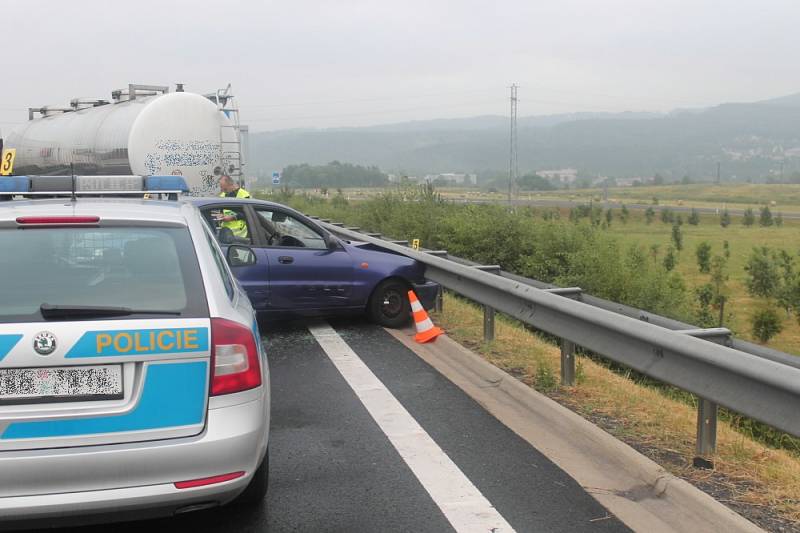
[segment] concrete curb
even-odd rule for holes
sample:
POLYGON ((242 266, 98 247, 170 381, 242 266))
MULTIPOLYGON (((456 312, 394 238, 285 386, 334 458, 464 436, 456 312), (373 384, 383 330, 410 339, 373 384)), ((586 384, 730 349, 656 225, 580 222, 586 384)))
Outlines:
POLYGON ((634 531, 649 532, 759 532, 763 530, 687 482, 671 474, 651 460, 565 407, 537 392, 446 336, 442 336, 434 343, 422 345, 416 343, 410 330, 399 331, 386 330, 460 388, 500 421, 546 456, 584 487, 593 497, 634 531))

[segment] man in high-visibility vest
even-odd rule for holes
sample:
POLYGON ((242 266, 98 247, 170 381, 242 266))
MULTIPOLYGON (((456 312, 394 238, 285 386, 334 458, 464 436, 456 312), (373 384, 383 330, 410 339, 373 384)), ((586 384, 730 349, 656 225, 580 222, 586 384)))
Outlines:
MULTIPOLYGON (((240 218, 236 212, 229 210, 223 210, 223 215, 220 220, 222 221, 221 227, 225 227, 230 229, 235 237, 248 239, 248 230, 246 221, 240 218)), ((251 198, 250 193, 239 186, 229 175, 222 175, 219 180, 220 192, 220 197, 239 198, 251 198)))

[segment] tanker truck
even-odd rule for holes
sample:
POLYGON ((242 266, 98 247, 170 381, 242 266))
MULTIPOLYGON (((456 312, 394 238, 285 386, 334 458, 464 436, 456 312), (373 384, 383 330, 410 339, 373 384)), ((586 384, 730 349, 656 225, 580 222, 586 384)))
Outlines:
POLYGON ((181 83, 171 93, 168 86, 130 84, 127 88, 113 91, 110 100, 94 98, 73 98, 68 107, 48 106, 29 109, 27 122, 11 131, 5 138, 5 148, 16 149, 13 173, 17 175, 62 175, 72 173, 80 175, 183 175, 192 195, 207 195, 217 192, 215 177, 224 172, 242 183, 244 160, 242 136, 248 130, 239 123, 238 112, 230 88, 203 95, 184 91, 181 83))

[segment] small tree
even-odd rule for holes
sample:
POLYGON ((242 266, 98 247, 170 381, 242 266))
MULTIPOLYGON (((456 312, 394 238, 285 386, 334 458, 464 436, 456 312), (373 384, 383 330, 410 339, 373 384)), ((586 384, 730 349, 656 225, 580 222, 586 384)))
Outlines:
POLYGON ((658 261, 658 257, 660 246, 659 244, 652 244, 650 247, 650 254, 653 259, 655 265, 658 261))
POLYGON ((700 216, 698 211, 694 208, 692 208, 691 213, 687 220, 690 225, 694 225, 695 226, 699 225, 700 221, 700 216))
POLYGON ((663 263, 664 268, 668 271, 672 271, 675 267, 677 263, 677 257, 674 246, 669 246, 666 253, 664 258, 663 263))
POLYGON ((672 232, 671 237, 676 249, 680 252, 683 248, 683 238, 681 228, 677 223, 672 226, 672 232))
POLYGON ((781 321, 777 313, 772 308, 767 308, 756 311, 752 318, 752 333, 754 337, 762 343, 765 343, 782 331, 782 326, 781 321))
POLYGON ((763 227, 768 227, 773 225, 774 221, 769 207, 766 205, 760 209, 759 220, 759 225, 763 227))
POLYGON ((728 291, 726 283, 729 278, 728 274, 726 273, 727 259, 716 254, 711 260, 710 268, 711 282, 714 289, 714 296, 712 302, 714 306, 719 310, 719 316, 718 327, 723 327, 725 305, 728 299, 728 291))
POLYGON ((728 240, 724 240, 723 243, 723 254, 726 259, 729 259, 731 254, 730 250, 730 246, 728 240))
POLYGON ((774 217, 774 222, 775 226, 780 227, 783 225, 783 217, 781 213, 779 211, 774 217))
POLYGON ((747 208, 744 212, 743 220, 742 221, 743 225, 749 227, 755 224, 755 216, 754 212, 752 208, 747 208))
POLYGON ((613 214, 612 209, 611 210, 610 208, 606 210, 605 215, 606 222, 608 227, 610 227, 613 218, 613 214))
POLYGON ((724 228, 730 225, 731 223, 731 218, 727 208, 726 209, 725 208, 720 216, 720 225, 724 228))
POLYGON ((701 241, 697 246, 695 252, 700 273, 710 273, 711 248, 712 250, 711 244, 706 241, 701 241))
POLYGON ((797 309, 800 305, 800 278, 795 270, 795 257, 782 249, 773 253, 772 257, 779 272, 780 278, 779 286, 776 292, 776 297, 780 306, 786 310, 787 314, 793 309, 797 309))
POLYGON ((626 205, 622 204, 620 213, 619 217, 623 224, 626 224, 629 218, 630 213, 626 205))
POLYGON ((652 207, 648 207, 645 212, 645 220, 648 225, 652 223, 655 217, 655 212, 653 208, 652 207))
POLYGON ((332 206, 337 209, 342 209, 346 208, 349 204, 348 200, 344 196, 340 191, 331 201, 332 206))
POLYGON ((750 295, 765 298, 769 298, 775 295, 780 283, 780 275, 777 266, 770 255, 768 247, 754 248, 744 268, 748 275, 745 284, 750 295))
POLYGON ((714 297, 714 289, 712 285, 707 283, 695 289, 695 295, 698 302, 698 308, 695 314, 695 321, 700 327, 709 328, 714 326, 715 322, 711 307, 714 297))
POLYGON ((666 223, 672 224, 675 220, 675 216, 673 211, 669 208, 666 207, 661 209, 660 214, 660 218, 663 223, 668 224, 666 223))

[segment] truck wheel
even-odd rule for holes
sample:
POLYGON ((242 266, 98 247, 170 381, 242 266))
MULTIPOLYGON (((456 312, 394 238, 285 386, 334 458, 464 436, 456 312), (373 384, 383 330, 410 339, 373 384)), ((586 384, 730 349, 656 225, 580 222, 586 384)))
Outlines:
POLYGON ((367 314, 372 321, 382 326, 392 328, 399 328, 404 326, 410 321, 411 309, 408 297, 408 287, 403 281, 396 279, 388 279, 380 283, 372 293, 367 308, 367 314))

